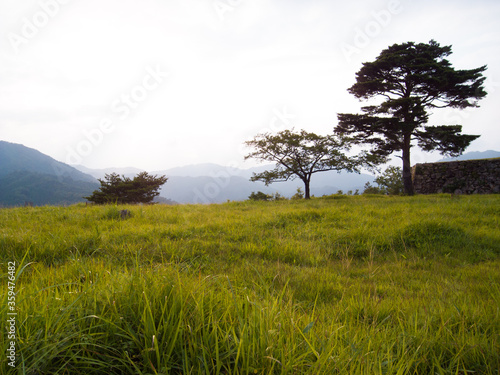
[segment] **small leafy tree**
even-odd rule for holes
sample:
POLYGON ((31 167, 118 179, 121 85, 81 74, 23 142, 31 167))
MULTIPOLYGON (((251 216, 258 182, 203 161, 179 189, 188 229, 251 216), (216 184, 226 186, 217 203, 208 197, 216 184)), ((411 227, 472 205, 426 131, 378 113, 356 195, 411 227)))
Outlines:
POLYGON ((115 173, 106 174, 104 180, 98 179, 101 185, 99 190, 94 191, 92 195, 84 198, 91 202, 98 204, 115 203, 149 203, 158 195, 160 187, 167 182, 168 178, 164 176, 157 176, 150 175, 146 172, 141 172, 132 179, 115 173))
POLYGON ((298 189, 297 187, 296 193, 290 198, 293 200, 299 200, 304 198, 304 194, 302 189, 299 187, 298 189))
POLYGON ((372 186, 369 182, 365 185, 364 194, 379 194, 398 195, 402 195, 404 192, 404 186, 402 177, 401 168, 394 166, 389 166, 384 172, 375 179, 375 183, 379 186, 377 187, 372 186))
POLYGON ((370 182, 366 182, 365 186, 364 184, 364 189, 363 194, 383 194, 382 190, 378 187, 371 185, 370 182))
POLYGON ((478 101, 487 95, 483 87, 485 66, 468 70, 455 70, 446 58, 451 54, 451 46, 441 46, 432 39, 428 44, 411 42, 393 45, 382 51, 375 61, 366 63, 356 74, 356 83, 347 90, 357 98, 362 100, 376 98, 383 99, 378 105, 362 107, 363 114, 338 114, 339 124, 335 129, 336 134, 352 136, 356 143, 373 145, 372 153, 386 157, 394 152, 401 151, 403 181, 406 194, 414 194, 411 173, 410 150, 414 141, 426 152, 436 150, 443 154, 459 156, 478 135, 461 134, 461 125, 448 125, 426 126, 431 109, 448 107, 463 109, 469 107, 478 107, 478 101))
POLYGON ((260 191, 256 192, 252 192, 248 198, 249 200, 256 201, 268 201, 272 199, 273 198, 272 195, 269 195, 264 193, 260 191))
POLYGON ((342 151, 349 149, 349 139, 342 137, 337 137, 333 135, 322 136, 303 130, 296 132, 292 130, 285 130, 274 134, 266 133, 257 135, 253 140, 245 142, 247 146, 253 147, 254 151, 247 155, 244 159, 253 158, 276 163, 275 169, 252 175, 251 181, 263 181, 267 185, 273 182, 286 181, 298 178, 304 183, 305 190, 304 195, 305 199, 310 199, 310 183, 312 175, 319 172, 335 170, 339 172, 345 170, 357 173, 362 166, 371 167, 381 162, 378 158, 364 152, 355 157, 348 157, 342 151))
POLYGON ((402 171, 401 167, 389 166, 382 174, 375 179, 375 181, 379 186, 383 192, 389 195, 402 195, 404 192, 404 186, 402 176, 402 171))
POLYGON ((275 192, 272 196, 272 199, 275 201, 283 201, 288 199, 286 197, 281 195, 279 192, 275 192))

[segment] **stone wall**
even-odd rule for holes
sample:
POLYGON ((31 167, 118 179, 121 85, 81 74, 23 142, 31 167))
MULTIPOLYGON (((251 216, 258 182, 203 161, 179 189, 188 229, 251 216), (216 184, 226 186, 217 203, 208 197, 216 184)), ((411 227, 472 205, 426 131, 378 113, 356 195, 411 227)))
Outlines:
POLYGON ((412 178, 416 194, 452 193, 459 194, 485 194, 500 193, 500 158, 488 159, 460 161, 417 164, 412 168, 412 178))

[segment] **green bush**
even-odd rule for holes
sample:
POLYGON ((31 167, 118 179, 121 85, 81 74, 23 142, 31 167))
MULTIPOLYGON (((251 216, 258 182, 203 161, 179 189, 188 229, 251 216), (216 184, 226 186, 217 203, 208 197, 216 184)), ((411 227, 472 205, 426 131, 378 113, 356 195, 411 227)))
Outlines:
POLYGON ((260 191, 256 192, 252 192, 248 198, 249 200, 254 201, 268 201, 273 199, 272 195, 269 195, 264 193, 260 191))

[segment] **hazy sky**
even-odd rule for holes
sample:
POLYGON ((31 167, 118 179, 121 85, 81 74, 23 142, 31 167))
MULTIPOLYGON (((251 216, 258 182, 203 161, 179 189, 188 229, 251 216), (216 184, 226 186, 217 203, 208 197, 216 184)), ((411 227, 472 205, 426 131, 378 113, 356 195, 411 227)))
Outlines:
MULTIPOLYGON (((427 42, 432 38, 442 45, 453 45, 453 54, 448 58, 456 69, 471 69, 487 64, 487 98, 481 102, 481 108, 461 112, 448 109, 436 110, 429 124, 462 124, 465 133, 482 135, 470 147, 468 151, 499 150, 498 105, 500 101, 500 4, 499 0, 459 1, 431 1, 227 0, 0 0, 0 140, 25 144, 64 162, 95 168, 132 166, 153 170, 206 162, 245 167, 243 142, 262 131, 275 131, 293 127, 323 134, 332 133, 339 112, 356 113, 363 104, 346 91, 353 83, 362 62, 371 61, 389 45, 408 41, 427 42)), ((420 152, 414 148, 412 162, 434 161, 442 156, 420 152)))

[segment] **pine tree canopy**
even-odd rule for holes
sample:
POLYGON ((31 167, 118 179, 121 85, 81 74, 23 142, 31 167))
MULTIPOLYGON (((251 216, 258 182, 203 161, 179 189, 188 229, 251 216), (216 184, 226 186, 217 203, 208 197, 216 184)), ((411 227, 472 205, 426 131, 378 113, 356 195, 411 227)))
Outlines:
POLYGON ((94 191, 92 195, 84 198, 91 202, 98 204, 115 203, 123 204, 130 203, 149 203, 158 195, 160 187, 167 182, 168 178, 164 176, 159 177, 150 175, 146 172, 141 172, 132 179, 124 176, 120 176, 116 173, 106 174, 104 180, 99 179, 101 186, 99 190, 94 191))

